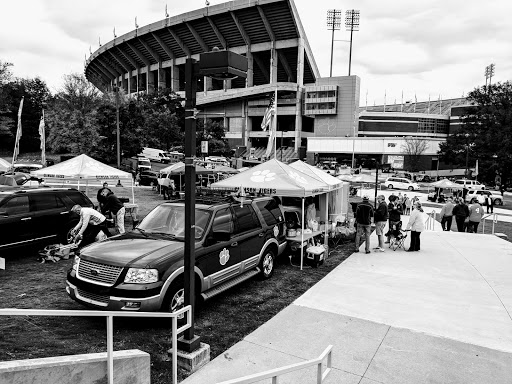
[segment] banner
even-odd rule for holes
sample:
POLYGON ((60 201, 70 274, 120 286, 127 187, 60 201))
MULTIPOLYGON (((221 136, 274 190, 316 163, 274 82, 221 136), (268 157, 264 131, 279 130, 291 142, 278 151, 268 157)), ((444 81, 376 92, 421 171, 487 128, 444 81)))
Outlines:
POLYGON ((18 121, 16 137, 15 141, 15 145, 13 153, 12 165, 14 168, 14 165, 16 161, 19 154, 19 142, 22 135, 22 129, 21 118, 24 99, 24 97, 21 98, 18 114, 18 121))
POLYGON ((43 166, 46 166, 45 144, 45 129, 44 114, 44 110, 42 110, 42 115, 40 121, 39 127, 39 131, 41 143, 40 147, 41 151, 41 162, 43 166))

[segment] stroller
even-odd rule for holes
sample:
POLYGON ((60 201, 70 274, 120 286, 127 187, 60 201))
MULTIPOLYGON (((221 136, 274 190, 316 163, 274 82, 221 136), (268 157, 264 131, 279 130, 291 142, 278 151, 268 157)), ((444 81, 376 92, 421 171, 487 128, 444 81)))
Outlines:
POLYGON ((402 229, 402 222, 400 221, 397 223, 392 225, 389 229, 388 234, 390 237, 390 243, 389 247, 394 251, 395 251, 399 248, 401 248, 405 250, 405 240, 407 237, 407 231, 403 230, 402 229))

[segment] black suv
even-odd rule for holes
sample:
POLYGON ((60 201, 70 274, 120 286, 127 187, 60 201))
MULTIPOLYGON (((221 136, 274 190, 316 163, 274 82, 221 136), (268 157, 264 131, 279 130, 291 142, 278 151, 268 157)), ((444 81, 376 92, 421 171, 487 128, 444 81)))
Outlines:
POLYGON ((65 242, 69 231, 79 222, 79 216, 69 211, 77 203, 88 208, 94 206, 90 199, 81 192, 75 189, 57 189, 49 188, 27 189, 0 188, 0 252, 12 248, 20 246, 38 245, 65 242))
MULTIPOLYGON (((85 247, 75 259, 73 267, 68 271, 66 289, 71 298, 83 304, 99 309, 137 311, 175 311, 183 306, 184 298, 183 278, 184 266, 184 201, 162 203, 147 215, 134 231, 85 247)), ((257 197, 240 202, 231 198, 215 202, 197 199, 195 214, 196 265, 196 293, 206 300, 258 274, 265 279, 273 275, 275 257, 283 252, 286 247, 284 220, 281 208, 272 197, 257 197)))

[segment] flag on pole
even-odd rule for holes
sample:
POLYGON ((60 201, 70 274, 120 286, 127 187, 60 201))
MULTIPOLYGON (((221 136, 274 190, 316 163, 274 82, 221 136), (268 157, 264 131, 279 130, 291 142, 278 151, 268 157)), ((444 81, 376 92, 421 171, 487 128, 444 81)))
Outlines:
POLYGON ((45 145, 45 127, 44 114, 44 110, 42 110, 42 115, 40 120, 39 129, 40 138, 41 142, 40 146, 41 152, 41 161, 43 166, 47 165, 46 164, 45 145))
POLYGON ((439 95, 439 103, 440 101, 439 110, 439 114, 442 114, 442 102, 441 95, 439 95))
POLYGON ((268 106, 264 114, 264 116, 261 125, 261 129, 266 132, 267 126, 268 128, 271 122, 272 115, 275 111, 275 96, 273 93, 270 98, 270 101, 268 106))
POLYGON ((416 112, 417 97, 415 93, 415 101, 414 108, 414 112, 416 112))
POLYGON ((476 161, 475 170, 473 174, 475 177, 478 176, 479 173, 478 168, 478 158, 476 161))
POLYGON ((427 114, 431 113, 430 112, 430 93, 429 95, 428 103, 427 114))
POLYGON ((400 112, 403 112, 403 91, 402 89, 401 101, 401 105, 400 112))
POLYGON ((16 137, 15 141, 15 145, 13 154, 12 165, 14 166, 15 162, 16 162, 19 152, 19 145, 20 139, 22 135, 22 128, 21 119, 22 111, 23 107, 24 97, 22 97, 19 108, 18 113, 18 121, 16 137))
MULTIPOLYGON (((273 147, 275 146, 277 126, 277 87, 274 94, 271 98, 272 107, 272 111, 274 116, 272 120, 272 114, 270 114, 270 120, 268 125, 269 127, 269 137, 266 151, 265 155, 268 160, 272 152, 273 147)), ((275 149, 274 151, 274 157, 275 155, 275 149)), ((270 103, 269 108, 270 110, 270 103)))

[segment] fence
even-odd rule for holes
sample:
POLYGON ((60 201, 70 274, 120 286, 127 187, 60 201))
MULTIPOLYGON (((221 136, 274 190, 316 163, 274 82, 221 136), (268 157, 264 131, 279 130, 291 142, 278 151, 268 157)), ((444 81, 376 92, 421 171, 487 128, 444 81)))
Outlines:
POLYGON ((486 220, 492 220, 492 225, 491 234, 494 234, 495 232, 495 225, 498 221, 498 216, 496 213, 492 213, 482 217, 482 233, 485 234, 485 230, 486 220), (491 217, 491 219, 488 218, 491 217))
POLYGON ((428 217, 427 218, 425 222, 425 229, 428 230, 435 230, 436 217, 436 213, 435 210, 432 210, 431 213, 427 214, 428 217))
POLYGON ((225 381, 217 384, 248 384, 257 382, 265 379, 272 378, 272 384, 278 384, 278 376, 316 365, 317 367, 317 384, 321 384, 330 373, 332 364, 332 350, 333 346, 329 345, 318 358, 307 361, 294 364, 279 368, 256 374, 245 376, 241 378, 225 381), (326 369, 322 374, 322 362, 327 355, 327 365, 326 369))
POLYGON ((102 311, 57 310, 25 309, 0 309, 0 316, 41 316, 78 317, 106 317, 107 321, 107 376, 109 384, 113 384, 113 317, 141 317, 172 318, 172 342, 173 360, 172 364, 173 376, 173 383, 177 383, 177 335, 191 327, 191 306, 189 305, 173 313, 147 312, 126 312, 102 311), (182 315, 186 318, 187 322, 179 328, 177 326, 177 318, 182 315))

